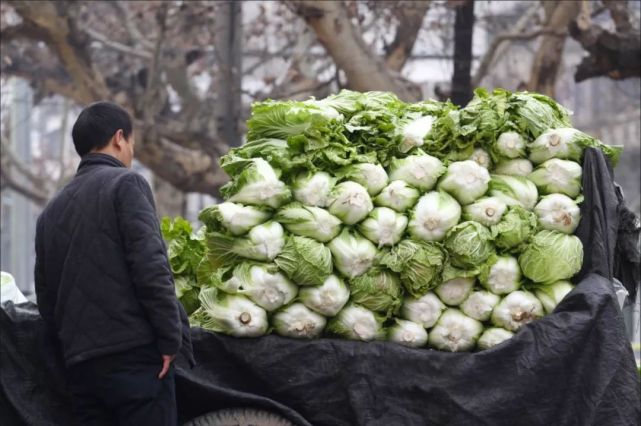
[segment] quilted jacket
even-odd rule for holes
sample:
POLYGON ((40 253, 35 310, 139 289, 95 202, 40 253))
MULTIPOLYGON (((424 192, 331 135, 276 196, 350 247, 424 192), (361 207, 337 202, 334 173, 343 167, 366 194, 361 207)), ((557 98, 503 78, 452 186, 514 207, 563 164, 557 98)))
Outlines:
POLYGON ((155 342, 161 354, 177 354, 180 350, 193 366, 193 360, 187 315, 176 297, 174 283, 156 213, 151 189, 143 177, 127 168, 115 158, 105 154, 89 154, 84 156, 73 179, 48 204, 38 219, 36 231, 36 252, 35 283, 39 310, 48 327, 56 336, 67 366, 89 359, 125 351, 132 348, 155 342))

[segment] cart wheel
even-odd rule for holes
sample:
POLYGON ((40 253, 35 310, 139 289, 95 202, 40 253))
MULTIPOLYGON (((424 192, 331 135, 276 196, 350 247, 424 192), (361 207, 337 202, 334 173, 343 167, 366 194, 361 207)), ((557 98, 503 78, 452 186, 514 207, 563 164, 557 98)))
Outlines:
POLYGON ((295 426, 290 421, 277 414, 268 411, 246 408, 232 408, 215 411, 202 415, 183 424, 183 426, 295 426))

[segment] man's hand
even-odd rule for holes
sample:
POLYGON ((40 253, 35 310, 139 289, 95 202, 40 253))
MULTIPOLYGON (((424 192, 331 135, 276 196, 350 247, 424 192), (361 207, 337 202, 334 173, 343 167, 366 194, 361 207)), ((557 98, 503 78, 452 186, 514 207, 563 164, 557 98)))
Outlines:
POLYGON ((175 355, 162 355, 162 362, 163 360, 162 368, 161 372, 160 372, 158 377, 159 379, 163 379, 169 370, 172 361, 175 359, 175 355))

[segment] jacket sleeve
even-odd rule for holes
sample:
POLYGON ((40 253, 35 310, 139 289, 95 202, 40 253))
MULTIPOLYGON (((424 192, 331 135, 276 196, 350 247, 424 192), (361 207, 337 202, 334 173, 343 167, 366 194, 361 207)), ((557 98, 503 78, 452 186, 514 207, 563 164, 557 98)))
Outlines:
POLYGON ((36 256, 35 260, 34 275, 35 287, 38 309, 48 331, 53 333, 55 329, 54 322, 55 301, 56 297, 52 293, 52 289, 47 289, 46 277, 44 269, 45 256, 44 251, 42 219, 39 218, 36 225, 35 248, 36 256))
POLYGON ((182 339, 180 318, 173 279, 156 212, 151 188, 143 177, 135 173, 127 173, 119 183, 116 193, 116 208, 120 235, 124 245, 125 257, 131 278, 138 298, 149 320, 156 335, 158 350, 165 355, 173 355, 178 353, 182 339))

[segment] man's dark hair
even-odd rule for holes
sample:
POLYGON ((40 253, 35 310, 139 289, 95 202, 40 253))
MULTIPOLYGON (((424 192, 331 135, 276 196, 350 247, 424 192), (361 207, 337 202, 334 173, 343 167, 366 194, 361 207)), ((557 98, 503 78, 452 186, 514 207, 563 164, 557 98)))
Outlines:
POLYGON ((121 107, 113 103, 104 101, 100 101, 90 105, 83 110, 78 117, 72 129, 72 136, 74 145, 77 152, 81 157, 93 150, 105 147, 116 132, 122 128, 125 139, 129 139, 132 131, 132 121, 128 112, 121 107))

